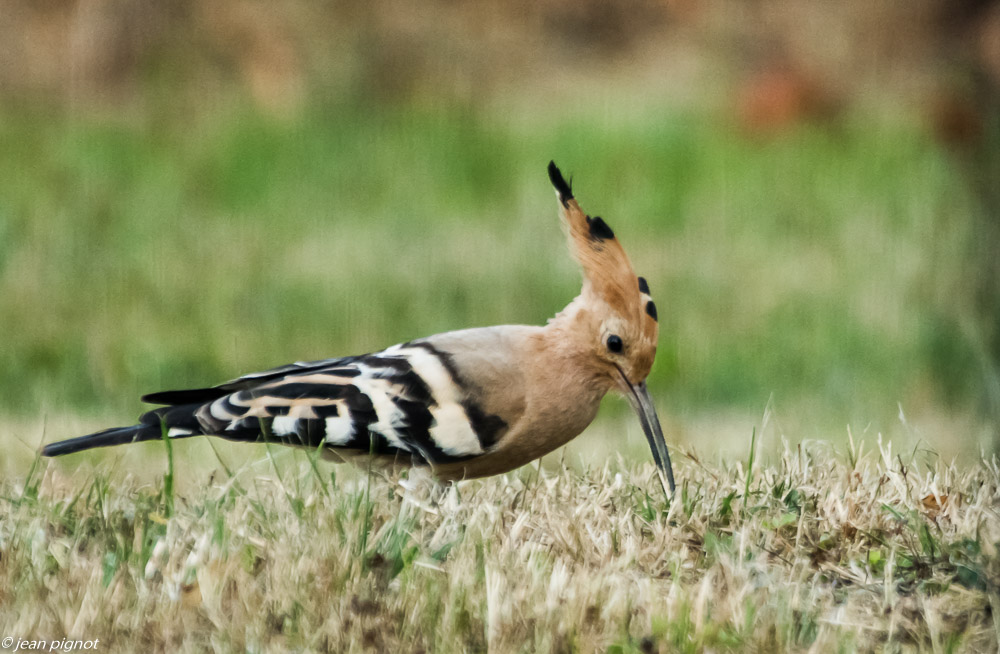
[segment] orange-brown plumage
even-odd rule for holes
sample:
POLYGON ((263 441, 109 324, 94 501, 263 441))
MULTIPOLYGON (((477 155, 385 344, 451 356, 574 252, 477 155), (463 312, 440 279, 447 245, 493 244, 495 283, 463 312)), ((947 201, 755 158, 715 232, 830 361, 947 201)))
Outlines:
POLYGON ((584 278, 583 287, 578 300, 589 312, 617 323, 619 329, 628 334, 619 334, 632 350, 629 359, 630 379, 644 379, 650 371, 655 355, 658 336, 657 312, 644 279, 640 282, 624 249, 612 230, 602 218, 589 216, 583 211, 555 164, 550 162, 549 171, 560 205, 560 216, 569 241, 571 252, 581 266, 584 278))

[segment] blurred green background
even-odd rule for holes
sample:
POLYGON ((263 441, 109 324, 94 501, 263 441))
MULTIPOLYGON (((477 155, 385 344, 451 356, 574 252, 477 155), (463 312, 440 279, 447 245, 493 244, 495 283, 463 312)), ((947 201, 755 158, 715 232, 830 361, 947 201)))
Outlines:
MULTIPOLYGON (((846 4, 828 9, 813 3, 572 2, 506 3, 291 2, 96 0, 6 1, 0 41, 0 440, 29 457, 40 441, 77 435, 75 431, 131 423, 143 392, 213 383, 289 361, 359 353, 439 331, 499 323, 543 323, 577 294, 580 279, 563 242, 544 166, 553 158, 572 179, 584 208, 607 219, 650 284, 660 312, 661 343, 650 381, 671 443, 724 456, 733 437, 744 447, 770 402, 770 435, 796 440, 882 433, 962 456, 995 448, 997 129, 996 97, 1000 24, 995 2, 846 4)), ((633 418, 611 401, 594 432, 613 450, 615 433, 633 418)), ((637 428, 629 426, 629 440, 643 450, 637 428)))

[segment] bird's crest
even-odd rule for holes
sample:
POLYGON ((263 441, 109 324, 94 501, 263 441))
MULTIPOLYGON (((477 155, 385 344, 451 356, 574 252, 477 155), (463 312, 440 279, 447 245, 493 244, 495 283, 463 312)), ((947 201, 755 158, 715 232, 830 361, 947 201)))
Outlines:
POLYGON ((657 313, 645 279, 636 276, 628 256, 609 225, 599 216, 591 217, 584 212, 573 195, 571 187, 553 161, 549 163, 548 172, 560 203, 560 214, 572 254, 582 267, 584 277, 583 296, 601 300, 622 317, 642 326, 643 335, 655 343, 657 335, 657 313))

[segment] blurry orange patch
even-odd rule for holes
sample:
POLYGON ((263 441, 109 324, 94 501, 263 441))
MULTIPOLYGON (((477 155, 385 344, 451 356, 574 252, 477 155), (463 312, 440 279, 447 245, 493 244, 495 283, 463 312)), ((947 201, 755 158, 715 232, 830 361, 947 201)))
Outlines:
POLYGON ((782 65, 774 65, 748 75, 739 86, 736 92, 737 118, 743 128, 752 133, 773 133, 810 119, 825 117, 831 113, 833 106, 830 92, 819 80, 782 65))
POLYGON ((976 144, 981 138, 984 131, 983 116, 972 99, 953 93, 939 96, 933 106, 931 117, 932 125, 935 135, 939 141, 952 146, 962 146, 976 144))

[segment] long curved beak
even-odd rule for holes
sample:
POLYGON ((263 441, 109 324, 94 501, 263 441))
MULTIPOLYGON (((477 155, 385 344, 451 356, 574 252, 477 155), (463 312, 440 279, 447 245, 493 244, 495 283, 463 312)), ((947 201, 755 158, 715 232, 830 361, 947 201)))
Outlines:
POLYGON ((628 381, 623 372, 622 376, 625 384, 630 392, 626 394, 627 399, 638 416, 652 453, 653 458, 657 467, 661 483, 666 491, 669 487, 669 496, 673 496, 675 489, 675 485, 671 462, 657 414, 652 400, 649 394, 645 381, 635 385, 628 381))

